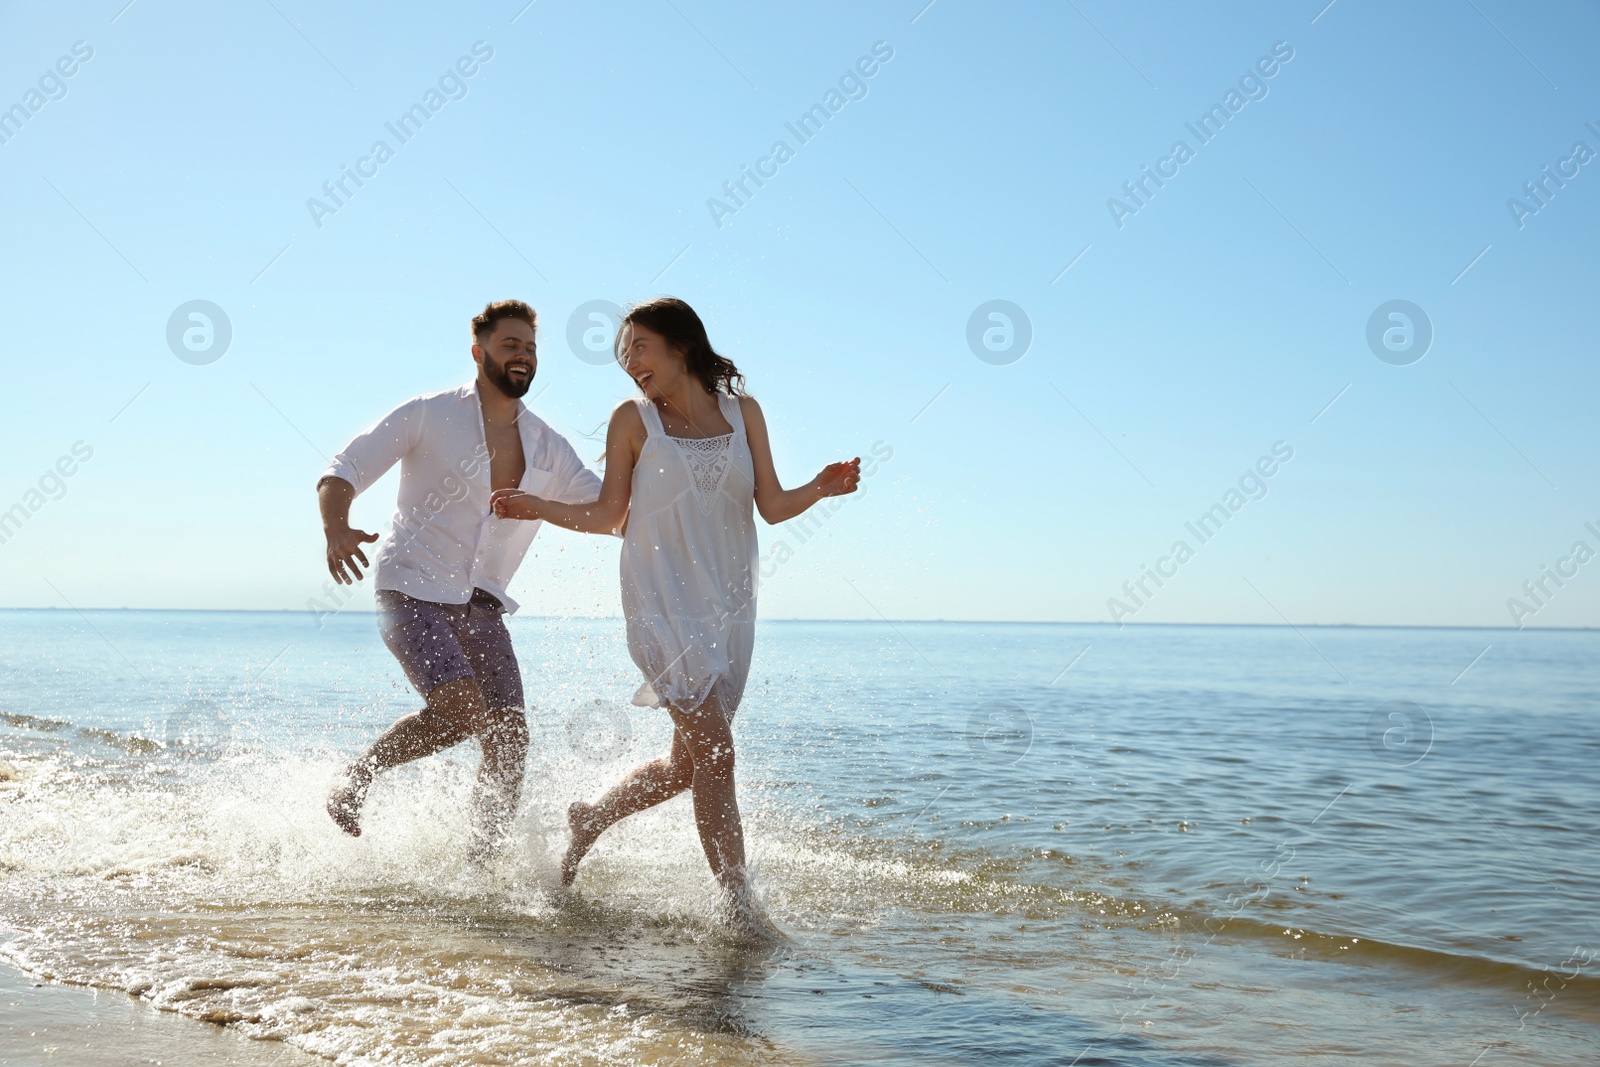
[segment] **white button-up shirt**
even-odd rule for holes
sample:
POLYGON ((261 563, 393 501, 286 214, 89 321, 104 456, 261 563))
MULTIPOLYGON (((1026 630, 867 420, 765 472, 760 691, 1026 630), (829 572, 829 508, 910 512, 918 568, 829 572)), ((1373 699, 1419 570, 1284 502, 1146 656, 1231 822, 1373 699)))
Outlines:
MULTIPOLYGON (((390 535, 379 547, 375 562, 375 586, 436 603, 468 603, 475 587, 495 595, 512 613, 519 607, 505 592, 542 522, 495 518, 489 513, 490 461, 477 383, 408 400, 358 436, 336 456, 324 474, 350 482, 358 495, 382 477, 397 462, 401 462, 401 481, 390 535)), ((568 441, 519 402, 517 420, 526 464, 520 490, 565 503, 584 503, 598 498, 602 480, 584 465, 568 441)))

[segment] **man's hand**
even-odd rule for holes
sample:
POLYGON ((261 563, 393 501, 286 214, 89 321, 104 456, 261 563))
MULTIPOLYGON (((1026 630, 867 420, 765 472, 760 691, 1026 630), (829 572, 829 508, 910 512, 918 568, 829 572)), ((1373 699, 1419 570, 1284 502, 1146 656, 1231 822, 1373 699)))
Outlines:
POLYGON ((490 496, 490 507, 492 514, 499 518, 508 519, 537 520, 541 518, 539 506, 543 501, 539 497, 514 489, 497 489, 490 496))
POLYGON ((356 493, 351 483, 337 476, 328 475, 320 479, 317 486, 320 512, 327 542, 327 563, 330 574, 340 584, 353 584, 362 577, 361 567, 371 567, 360 545, 378 540, 378 536, 351 528, 349 524, 349 510, 356 493))
POLYGON ((360 545, 378 541, 378 535, 358 530, 345 525, 341 529, 326 529, 328 570, 339 584, 353 584, 362 577, 362 567, 371 568, 368 560, 360 545))

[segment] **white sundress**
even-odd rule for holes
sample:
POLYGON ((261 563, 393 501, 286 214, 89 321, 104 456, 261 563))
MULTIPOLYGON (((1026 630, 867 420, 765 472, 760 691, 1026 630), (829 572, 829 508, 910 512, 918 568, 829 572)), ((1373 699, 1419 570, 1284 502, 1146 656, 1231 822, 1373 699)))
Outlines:
POLYGON ((648 398, 635 398, 648 433, 633 473, 629 518, 620 557, 621 596, 631 656, 646 678, 633 697, 634 705, 695 710, 715 691, 723 710, 731 716, 743 695, 753 650, 758 546, 753 509, 753 466, 738 398, 717 393, 719 409, 734 431, 704 440, 668 436, 655 406, 648 398))

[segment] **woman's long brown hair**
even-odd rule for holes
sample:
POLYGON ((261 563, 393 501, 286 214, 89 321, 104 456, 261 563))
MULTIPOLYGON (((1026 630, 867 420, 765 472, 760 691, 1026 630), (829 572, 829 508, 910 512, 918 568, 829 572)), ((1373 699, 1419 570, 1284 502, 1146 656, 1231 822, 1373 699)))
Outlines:
MULTIPOLYGON (((712 347, 702 320, 692 308, 680 298, 662 296, 634 305, 623 317, 622 326, 634 323, 661 335, 670 347, 684 354, 688 372, 693 375, 712 393, 722 392, 735 397, 745 395, 744 377, 732 361, 717 353, 712 347)), ((616 354, 620 361, 623 330, 619 328, 616 341, 616 354)))

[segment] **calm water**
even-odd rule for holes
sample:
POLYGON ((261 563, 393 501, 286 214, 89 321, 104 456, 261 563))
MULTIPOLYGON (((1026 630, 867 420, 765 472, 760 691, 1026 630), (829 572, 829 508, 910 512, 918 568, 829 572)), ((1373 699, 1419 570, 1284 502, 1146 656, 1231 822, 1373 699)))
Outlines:
POLYGON ((362 840, 344 839, 320 811, 331 776, 376 730, 416 704, 368 617, 256 613, 0 612, 0 955, 35 973, 135 993, 162 1007, 351 1063, 1248 1064, 1365 1059, 1412 1064, 1593 1064, 1600 1044, 1600 633, 930 624, 763 623, 749 693, 739 718, 741 791, 761 892, 787 943, 751 949, 721 930, 686 799, 623 823, 592 852, 574 894, 553 891, 566 803, 594 795, 633 762, 665 750, 665 718, 625 704, 636 683, 617 622, 512 620, 528 683, 535 745, 515 848, 486 875, 465 866, 462 829, 476 752, 467 746, 380 780, 362 840))

